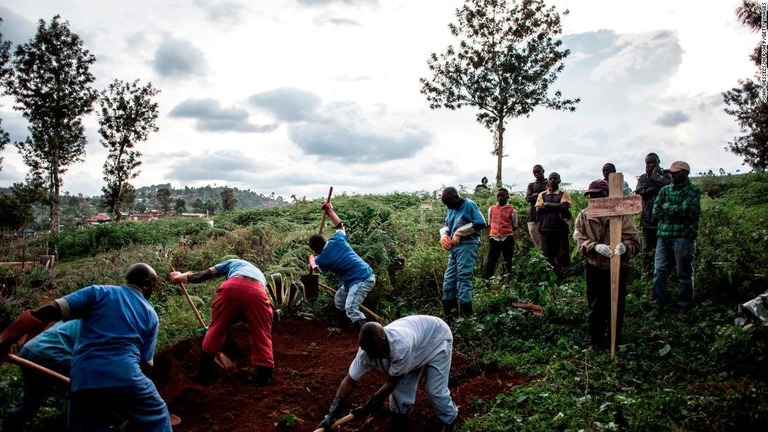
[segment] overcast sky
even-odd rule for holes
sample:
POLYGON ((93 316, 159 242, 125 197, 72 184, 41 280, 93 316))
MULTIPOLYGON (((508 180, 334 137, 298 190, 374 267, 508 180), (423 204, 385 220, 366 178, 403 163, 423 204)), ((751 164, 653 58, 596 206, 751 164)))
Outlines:
MULTIPOLYGON (((429 76, 425 60, 455 42, 447 29, 464 0, 190 0, 184 1, 2 0, 0 32, 16 45, 33 37, 38 21, 60 14, 97 60, 92 69, 99 90, 115 80, 150 82, 159 89, 159 131, 137 147, 143 153, 141 175, 132 182, 137 187, 170 182, 174 187, 225 185, 267 194, 322 197, 332 184, 336 193, 385 193, 393 191, 435 190, 452 184, 473 188, 483 176, 495 178, 496 158, 491 155, 492 135, 475 120, 475 109, 431 110, 420 91, 419 78, 429 76)), ((643 159, 648 152, 658 152, 665 167, 675 160, 689 161, 693 172, 748 170, 738 157, 723 150, 738 132, 734 120, 723 111, 722 93, 756 72, 748 57, 761 37, 739 26, 733 13, 740 1, 659 0, 620 2, 613 0, 550 1, 546 3, 571 12, 563 18, 563 44, 572 51, 555 86, 568 98, 582 98, 575 113, 537 109, 531 117, 511 119, 507 125, 503 181, 518 191, 532 180, 531 167, 540 162, 548 173, 556 170, 572 188, 583 188, 600 174, 602 163, 614 162, 633 188, 644 168, 643 159)), ((72 165, 64 178, 63 191, 99 195, 106 150, 100 145, 95 115, 85 118, 88 143, 86 162, 72 165)), ((27 169, 13 144, 5 148, 0 187, 24 180, 27 169)), ((26 123, 9 98, 1 98, 2 126, 16 142, 26 138, 26 123)))

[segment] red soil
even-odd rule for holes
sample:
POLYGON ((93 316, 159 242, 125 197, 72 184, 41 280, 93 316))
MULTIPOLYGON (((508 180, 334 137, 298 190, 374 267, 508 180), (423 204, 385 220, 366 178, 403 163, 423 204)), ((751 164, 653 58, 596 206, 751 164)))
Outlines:
MULTIPOLYGON (((164 350, 156 356, 153 377, 158 388, 173 414, 181 417, 182 423, 173 429, 180 432, 247 431, 313 431, 324 415, 357 350, 356 334, 326 327, 317 321, 294 317, 276 323, 272 330, 275 360, 274 385, 267 387, 256 387, 237 378, 237 368, 226 370, 211 386, 201 386, 189 378, 197 371, 202 337, 185 340, 164 350)), ((526 379, 507 370, 484 372, 476 368, 458 352, 454 351, 450 385, 452 396, 464 418, 471 418, 475 413, 474 402, 491 399, 500 393, 508 393, 514 386, 528 383, 526 379)), ((441 426, 420 385, 415 406, 409 417, 412 430, 425 431, 440 431, 441 426)), ((223 351, 240 366, 248 366, 250 343, 245 325, 237 325, 230 331, 229 340, 223 351)), ((347 403, 362 404, 386 381, 384 374, 372 371, 363 377, 347 403)), ((340 430, 385 431, 389 421, 387 413, 383 410, 365 421, 348 423, 340 430)))

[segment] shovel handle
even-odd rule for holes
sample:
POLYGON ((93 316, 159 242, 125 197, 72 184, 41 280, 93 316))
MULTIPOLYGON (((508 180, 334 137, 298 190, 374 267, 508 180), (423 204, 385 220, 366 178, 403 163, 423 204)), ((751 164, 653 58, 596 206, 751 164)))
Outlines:
MULTIPOLYGON (((354 415, 353 414, 349 414, 334 422, 334 423, 331 427, 332 429, 347 423, 353 420, 354 419, 354 415)), ((319 428, 314 431, 315 432, 323 432, 324 430, 323 428, 319 428)))
POLYGON ((34 369, 38 371, 61 380, 69 385, 70 380, 69 378, 59 373, 23 358, 13 354, 9 354, 9 359, 18 365, 22 366, 26 366, 34 369))
MULTIPOLYGON (((360 310, 367 314, 376 320, 381 322, 382 321, 381 317, 376 314, 372 311, 363 305, 361 303, 360 308, 360 310)), ((317 284, 329 293, 333 295, 337 294, 336 293, 336 290, 322 283, 317 284)))
MULTIPOLYGON (((179 283, 180 288, 184 296, 190 305, 193 311, 198 322, 202 327, 207 328, 207 327, 195 305, 188 293, 183 283, 179 283)), ((174 273, 176 271, 175 268, 171 267, 171 269, 174 273)))
MULTIPOLYGON (((326 216, 326 212, 323 212, 319 229, 319 234, 322 234, 324 229, 326 216)), ((329 189, 328 197, 326 202, 330 203, 331 198, 333 190, 333 189, 332 185, 329 189)))

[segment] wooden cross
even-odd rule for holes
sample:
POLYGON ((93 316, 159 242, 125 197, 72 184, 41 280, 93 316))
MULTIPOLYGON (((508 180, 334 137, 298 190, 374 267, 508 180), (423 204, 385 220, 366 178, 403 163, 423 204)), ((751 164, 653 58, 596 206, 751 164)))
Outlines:
MULTIPOLYGON (((623 196, 623 186, 624 182, 622 173, 610 173, 609 178, 609 197, 589 199, 588 210, 590 216, 597 217, 603 217, 608 216, 610 221, 610 247, 613 252, 622 241, 622 216, 636 214, 642 212, 642 199, 640 195, 623 196)), ((617 313, 619 290, 620 263, 621 256, 614 254, 610 259, 611 301, 611 359, 615 357, 616 339, 617 313)))

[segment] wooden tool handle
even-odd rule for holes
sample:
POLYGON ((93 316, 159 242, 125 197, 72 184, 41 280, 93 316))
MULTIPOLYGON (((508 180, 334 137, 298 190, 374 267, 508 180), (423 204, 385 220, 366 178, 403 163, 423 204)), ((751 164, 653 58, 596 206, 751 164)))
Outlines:
MULTIPOLYGON (((326 212, 323 212, 323 213, 319 229, 319 234, 322 234, 324 229, 325 222, 326 216, 326 212)), ((332 185, 329 189, 328 197, 326 202, 330 203, 331 198, 333 190, 333 189, 332 185)))
MULTIPOLYGON (((372 317, 374 319, 380 322, 382 321, 381 317, 376 314, 368 308, 361 304, 360 306, 360 310, 372 317)), ((329 293, 333 295, 337 294, 336 293, 336 290, 322 283, 317 284, 329 293)))
MULTIPOLYGON (((202 327, 207 327, 195 305, 188 293, 183 283, 180 283, 179 285, 183 294, 188 302, 192 308, 196 318, 199 323, 202 327)), ((172 271, 174 272, 176 271, 172 266, 172 271)))
POLYGON ((61 380, 69 385, 70 380, 69 378, 52 370, 30 361, 15 355, 9 353, 9 359, 13 362, 21 366, 26 366, 61 380))
MULTIPOLYGON (((334 422, 334 423, 331 427, 332 429, 347 423, 353 420, 354 419, 354 415, 353 414, 349 414, 334 422)), ((324 430, 323 428, 319 428, 314 431, 315 432, 323 432, 324 430)))

